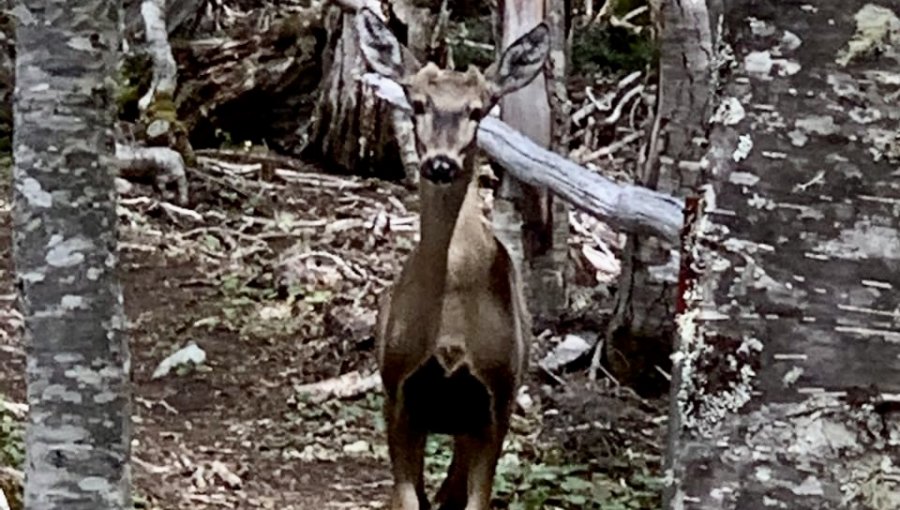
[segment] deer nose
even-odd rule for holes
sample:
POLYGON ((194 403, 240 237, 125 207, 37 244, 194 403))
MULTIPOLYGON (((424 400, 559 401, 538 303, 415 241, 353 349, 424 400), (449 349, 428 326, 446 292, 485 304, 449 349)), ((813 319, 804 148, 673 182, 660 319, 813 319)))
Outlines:
POLYGON ((452 182, 460 172, 461 169, 459 164, 448 156, 438 155, 429 158, 421 162, 420 168, 421 176, 426 179, 433 182, 446 184, 452 182))

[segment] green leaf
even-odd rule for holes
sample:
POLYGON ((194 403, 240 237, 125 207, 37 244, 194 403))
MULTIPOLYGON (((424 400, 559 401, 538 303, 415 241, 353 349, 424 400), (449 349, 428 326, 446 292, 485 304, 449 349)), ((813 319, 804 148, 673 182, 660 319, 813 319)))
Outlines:
POLYGON ((333 294, 330 290, 322 289, 320 290, 316 290, 308 294, 304 297, 304 301, 311 304, 319 304, 326 303, 331 300, 333 294))
POLYGON ((567 476, 560 485, 560 488, 568 492, 574 492, 589 491, 594 487, 593 483, 578 477, 567 476))
POLYGON ((219 251, 222 247, 220 240, 216 237, 212 235, 206 234, 203 239, 203 243, 206 247, 212 251, 219 251))

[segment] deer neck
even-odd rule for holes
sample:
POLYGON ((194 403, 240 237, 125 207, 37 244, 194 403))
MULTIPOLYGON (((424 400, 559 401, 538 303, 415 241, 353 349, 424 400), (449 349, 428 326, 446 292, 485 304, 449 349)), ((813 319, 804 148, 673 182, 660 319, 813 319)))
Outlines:
POLYGON ((443 293, 446 280, 450 246, 469 187, 468 179, 461 178, 447 186, 438 186, 423 180, 420 184, 420 202, 421 206, 420 225, 420 240, 417 259, 419 275, 423 277, 421 280, 427 288, 437 293, 443 293))

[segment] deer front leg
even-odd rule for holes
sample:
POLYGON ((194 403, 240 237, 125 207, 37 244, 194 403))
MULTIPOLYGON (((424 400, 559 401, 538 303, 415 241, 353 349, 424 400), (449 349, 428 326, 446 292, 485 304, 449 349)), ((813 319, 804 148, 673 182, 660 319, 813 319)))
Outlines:
POLYGON ((467 478, 470 459, 468 450, 471 446, 467 445, 463 436, 456 436, 454 440, 454 449, 452 461, 448 473, 435 498, 438 510, 465 510, 467 498, 467 478))
POLYGON ((402 402, 385 402, 385 420, 387 425, 389 454, 391 461, 394 483, 391 499, 390 510, 429 510, 429 504, 424 488, 424 457, 426 437, 426 432, 412 424, 402 402))
POLYGON ((508 428, 508 423, 504 421, 492 424, 479 433, 461 438, 466 442, 465 447, 468 453, 469 459, 467 478, 467 502, 464 510, 489 510, 496 467, 502 448, 502 444, 508 428))

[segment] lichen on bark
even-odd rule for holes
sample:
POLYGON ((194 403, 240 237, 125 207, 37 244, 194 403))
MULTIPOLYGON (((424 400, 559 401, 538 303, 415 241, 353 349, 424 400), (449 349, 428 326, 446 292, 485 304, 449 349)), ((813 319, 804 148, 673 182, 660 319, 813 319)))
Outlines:
POLYGON ((900 507, 900 485, 896 461, 900 456, 900 380, 896 377, 900 348, 898 304, 900 300, 900 203, 896 196, 896 162, 889 149, 892 139, 878 134, 900 132, 900 80, 887 79, 900 62, 895 39, 880 37, 877 56, 859 41, 878 27, 890 26, 898 10, 859 1, 825 2, 799 7, 781 2, 740 0, 724 3, 718 59, 724 72, 706 162, 708 184, 687 235, 680 288, 682 301, 675 359, 668 507, 716 509, 891 509, 900 507), (883 24, 870 21, 875 12, 883 24))

